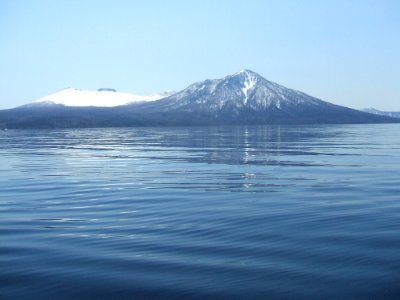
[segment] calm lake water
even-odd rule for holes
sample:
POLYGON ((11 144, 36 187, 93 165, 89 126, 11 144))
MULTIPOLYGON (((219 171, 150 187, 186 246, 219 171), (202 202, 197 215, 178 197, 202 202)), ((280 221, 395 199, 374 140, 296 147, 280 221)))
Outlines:
POLYGON ((0 133, 0 299, 400 299, 400 125, 348 125, 162 128, 86 129, 76 130, 11 130, 0 133))

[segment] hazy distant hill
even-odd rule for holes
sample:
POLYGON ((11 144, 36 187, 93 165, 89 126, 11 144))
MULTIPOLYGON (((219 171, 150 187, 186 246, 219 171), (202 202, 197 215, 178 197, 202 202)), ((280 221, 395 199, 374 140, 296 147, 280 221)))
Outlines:
POLYGON ((400 118, 400 112, 392 112, 382 111, 372 108, 369 108, 361 110, 368 113, 369 113, 378 115, 391 117, 396 118, 400 118))

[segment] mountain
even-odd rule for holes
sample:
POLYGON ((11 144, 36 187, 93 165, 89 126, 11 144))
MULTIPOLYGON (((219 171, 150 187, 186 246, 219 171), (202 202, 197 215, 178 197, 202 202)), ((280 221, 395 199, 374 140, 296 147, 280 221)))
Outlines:
POLYGON ((165 111, 181 109, 187 111, 202 111, 215 112, 227 110, 233 110, 248 109, 256 111, 262 111, 268 109, 277 109, 281 110, 289 106, 294 106, 298 107, 302 105, 315 106, 322 104, 320 101, 305 94, 297 91, 286 88, 278 84, 268 81, 256 73, 249 70, 243 70, 233 75, 228 76, 222 79, 206 80, 202 82, 196 83, 164 100, 162 106, 158 105, 158 108, 162 108, 165 111))
POLYGON ((138 104, 134 108, 136 112, 140 112, 144 115, 156 115, 156 120, 171 124, 189 124, 193 125, 214 124, 301 124, 324 123, 364 123, 387 122, 394 120, 373 115, 323 101, 296 90, 290 89, 273 82, 267 80, 255 72, 248 70, 243 70, 239 72, 221 79, 207 80, 193 84, 177 93, 155 102, 138 104))
POLYGON ((378 115, 391 117, 394 118, 400 118, 400 112, 392 112, 382 111, 372 108, 368 108, 361 110, 368 113, 369 113, 378 115))
POLYGON ((178 93, 161 95, 156 97, 126 97, 125 93, 121 93, 108 89, 90 92, 71 89, 64 90, 27 105, 13 109, 0 111, 0 127, 17 128, 57 128, 80 127, 96 127, 174 125, 184 126, 191 125, 240 125, 263 124, 310 124, 371 123, 400 122, 398 119, 362 112, 320 100, 301 92, 288 88, 267 80, 255 72, 248 70, 243 70, 239 72, 221 79, 207 80, 193 84, 178 93), (162 99, 154 100, 158 97, 162 99))
POLYGON ((108 107, 123 105, 140 102, 153 101, 163 98, 172 94, 173 92, 168 91, 160 94, 156 94, 148 96, 139 96, 128 93, 118 92, 114 89, 108 88, 101 88, 96 91, 88 90, 83 90, 72 88, 67 88, 44 97, 37 100, 25 106, 46 106, 56 104, 67 106, 72 106, 81 107, 85 106, 108 107))

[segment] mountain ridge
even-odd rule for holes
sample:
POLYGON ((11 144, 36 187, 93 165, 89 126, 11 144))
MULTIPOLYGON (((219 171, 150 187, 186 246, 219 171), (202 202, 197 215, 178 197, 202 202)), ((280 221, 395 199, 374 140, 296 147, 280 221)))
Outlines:
MULTIPOLYGON (((150 126, 235 125, 290 124, 314 124, 373 123, 379 123, 400 122, 400 120, 384 116, 363 112, 334 104, 311 96, 302 92, 288 88, 273 82, 250 70, 244 69, 236 73, 219 79, 209 79, 191 84, 187 88, 157 100, 127 102, 123 104, 109 107, 67 106, 60 104, 48 105, 42 100, 42 105, 24 106, 9 110, 0 111, 0 126, 12 128, 58 128, 81 127, 150 126)), ((97 93, 106 93, 116 95, 117 92, 108 90, 97 93)))

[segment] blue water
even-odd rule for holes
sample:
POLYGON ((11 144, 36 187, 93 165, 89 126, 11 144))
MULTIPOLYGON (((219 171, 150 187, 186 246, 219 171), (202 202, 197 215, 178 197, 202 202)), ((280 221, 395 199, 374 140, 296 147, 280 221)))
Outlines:
POLYGON ((284 126, 98 129, 64 130, 11 130, 0 133, 0 299, 400 299, 400 125, 327 125, 323 126, 284 126))

